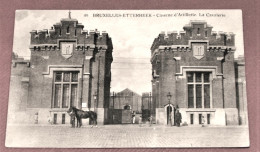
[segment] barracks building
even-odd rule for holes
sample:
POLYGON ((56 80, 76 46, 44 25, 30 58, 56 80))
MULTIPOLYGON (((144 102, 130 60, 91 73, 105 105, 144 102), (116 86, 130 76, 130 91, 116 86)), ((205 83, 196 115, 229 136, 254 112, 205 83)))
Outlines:
POLYGON ((91 110, 97 112, 99 124, 106 124, 107 111, 109 106, 111 71, 111 64, 113 60, 112 53, 113 47, 111 37, 105 32, 83 30, 84 26, 74 19, 69 14, 68 18, 61 19, 59 23, 54 24, 52 28, 48 30, 35 31, 31 31, 31 40, 30 45, 31 57, 30 61, 24 60, 13 54, 12 67, 9 110, 8 122, 30 122, 34 121, 34 117, 38 117, 38 124, 48 123, 47 118, 52 118, 53 122, 59 124, 70 124, 70 118, 66 111, 71 106, 75 106, 80 109, 87 110, 91 110), (17 114, 11 114, 15 110, 17 114))
MULTIPOLYGON (((140 103, 140 97, 127 90, 111 98, 110 92, 112 53, 113 47, 111 37, 105 32, 83 30, 84 26, 75 19, 71 18, 70 12, 68 18, 61 19, 59 23, 54 24, 50 30, 31 31, 31 39, 30 46, 31 56, 30 60, 24 60, 13 53, 10 86, 8 123, 34 123, 36 116, 39 124, 45 124, 51 119, 54 123, 61 124, 70 124, 70 118, 66 111, 71 106, 75 106, 80 109, 87 110, 91 110, 97 112, 98 118, 98 124, 111 124, 120 121, 114 121, 115 113, 120 109, 126 110, 130 109, 136 111, 150 110, 150 114, 154 115, 155 123, 163 125, 174 124, 175 113, 178 109, 182 115, 182 124, 197 125, 202 124, 203 118, 208 125, 243 125, 248 124, 247 119, 246 85, 245 76, 245 67, 243 58, 234 59, 235 45, 235 34, 231 33, 216 32, 212 31, 213 27, 203 21, 191 21, 190 24, 184 26, 184 31, 179 33, 175 32, 161 33, 154 41, 151 48, 152 78, 152 93, 147 100, 149 104, 145 108, 146 99, 142 99, 143 103, 140 103), (120 102, 123 94, 130 97, 124 97, 126 102, 120 102), (132 108, 124 108, 128 106, 132 108)), ((117 118, 122 118, 121 122, 125 122, 123 115, 119 113, 117 118)), ((131 111, 127 113, 127 119, 130 115, 131 111)))
POLYGON ((176 32, 160 33, 158 37, 154 39, 151 49, 152 78, 152 99, 156 106, 156 122, 159 124, 173 124, 176 110, 179 110, 182 115, 182 122, 191 125, 197 125, 201 124, 204 118, 205 123, 209 125, 232 125, 247 124, 247 116, 245 76, 244 59, 234 60, 234 54, 236 50, 235 43, 235 34, 231 33, 217 32, 212 31, 213 27, 203 21, 192 21, 183 27, 184 31, 176 32))

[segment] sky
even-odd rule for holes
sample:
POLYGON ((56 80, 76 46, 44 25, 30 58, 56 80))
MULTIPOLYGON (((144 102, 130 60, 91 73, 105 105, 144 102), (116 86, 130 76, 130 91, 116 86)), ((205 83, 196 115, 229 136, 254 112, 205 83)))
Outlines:
MULTIPOLYGON (((206 21, 209 25, 213 26, 213 31, 233 32, 235 35, 235 42, 236 48, 235 57, 242 55, 244 55, 242 15, 242 10, 71 10, 71 17, 76 19, 84 25, 84 30, 91 30, 106 31, 112 39, 113 45, 113 58, 114 58, 111 69, 112 74, 111 91, 119 92, 127 88, 139 94, 143 92, 151 92, 151 87, 152 73, 150 60, 151 54, 150 48, 154 40, 161 31, 169 32, 170 31, 183 31, 183 26, 187 24, 192 20, 201 20, 206 21), (147 17, 130 16, 130 14, 148 14, 147 17)), ((21 57, 28 59, 30 58, 30 52, 29 48, 30 42, 30 32, 33 30, 37 30, 50 29, 54 24, 59 22, 63 18, 68 18, 68 14, 69 10, 16 10, 13 47, 13 51, 21 57)))

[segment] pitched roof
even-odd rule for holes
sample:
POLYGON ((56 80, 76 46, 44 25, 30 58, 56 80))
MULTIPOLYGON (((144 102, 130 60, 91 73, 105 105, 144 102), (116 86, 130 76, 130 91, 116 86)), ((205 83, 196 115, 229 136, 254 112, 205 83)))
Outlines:
POLYGON ((123 90, 117 93, 118 94, 122 94, 130 96, 142 96, 137 93, 127 88, 123 90))

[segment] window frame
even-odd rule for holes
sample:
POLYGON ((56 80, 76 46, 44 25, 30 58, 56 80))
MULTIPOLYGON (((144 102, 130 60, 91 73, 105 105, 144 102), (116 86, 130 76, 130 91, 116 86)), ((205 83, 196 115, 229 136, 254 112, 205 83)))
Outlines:
POLYGON ((186 71, 186 77, 187 83, 186 81, 187 89, 186 93, 187 95, 187 99, 186 104, 187 102, 187 108, 192 109, 208 109, 213 108, 212 105, 212 72, 210 71, 186 71), (205 93, 204 86, 208 85, 207 86, 209 85, 209 93, 210 99, 209 97, 210 104, 209 102, 209 107, 205 107, 205 93), (201 87, 201 107, 197 107, 197 97, 196 93, 197 93, 196 89, 199 84, 201 87), (193 100, 193 107, 190 107, 189 104, 189 86, 192 86, 193 100), (197 73, 201 73, 201 81, 199 82, 198 83, 196 78, 197 73), (205 82, 205 80, 204 76, 207 72, 209 75, 209 81, 207 82, 205 82), (192 74, 192 82, 189 82, 188 75, 191 74, 192 74))
POLYGON ((71 95, 72 97, 72 85, 77 85, 76 92, 76 104, 78 101, 79 89, 80 75, 80 71, 53 71, 53 81, 52 85, 53 87, 52 94, 52 99, 51 108, 54 109, 66 109, 73 105, 71 99, 72 101, 71 95), (64 102, 63 100, 64 96, 64 85, 69 85, 69 89, 68 94, 69 94, 68 103, 67 107, 63 106, 64 102), (55 85, 60 85, 61 90, 59 99, 60 97, 61 99, 59 100, 61 100, 58 107, 55 107, 56 103, 55 105, 56 88, 55 85), (70 77, 69 76, 69 81, 64 81, 64 75, 65 73, 69 73, 70 77), (57 73, 61 73, 61 81, 56 81, 56 75, 57 73), (72 81, 72 75, 73 73, 77 73, 77 81, 72 81))

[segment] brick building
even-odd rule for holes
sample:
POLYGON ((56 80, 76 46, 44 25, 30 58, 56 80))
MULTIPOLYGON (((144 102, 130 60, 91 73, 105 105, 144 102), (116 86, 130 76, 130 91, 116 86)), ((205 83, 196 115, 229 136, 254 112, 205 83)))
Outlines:
POLYGON ((57 124, 66 124, 70 123, 66 110, 71 106, 75 106, 80 109, 87 110, 93 110, 98 113, 98 124, 104 124, 106 121, 107 110, 109 106, 110 87, 111 75, 111 64, 113 60, 112 53, 113 47, 111 39, 105 31, 101 33, 97 30, 89 32, 83 29, 85 27, 69 14, 68 18, 61 19, 59 23, 54 24, 52 28, 48 30, 34 31, 31 32, 31 39, 30 46, 31 56, 30 61, 22 61, 17 59, 13 59, 13 64, 11 76, 10 101, 10 105, 16 104, 17 100, 12 97, 13 94, 18 92, 16 88, 21 88, 22 95, 19 100, 23 106, 23 111, 27 114, 21 119, 31 121, 35 114, 38 114, 39 124, 48 123, 47 117, 51 117, 57 124))
POLYGON ((201 124, 203 117, 206 123, 212 125, 231 125, 246 124, 247 120, 247 112, 245 86, 244 65, 241 61, 237 62, 234 58, 235 46, 235 34, 231 33, 216 32, 212 31, 213 27, 203 21, 191 21, 190 24, 183 26, 184 31, 178 32, 168 32, 167 34, 163 32, 155 39, 151 47, 151 60, 153 73, 152 88, 153 103, 156 103, 156 121, 160 124, 170 124, 169 118, 174 119, 174 111, 178 108, 182 115, 182 122, 192 125, 201 124), (168 93, 172 95, 170 100, 166 98, 168 93))
POLYGON ((23 58, 19 58, 17 54, 13 53, 12 54, 12 64, 10 82, 9 100, 8 111, 8 123, 25 123, 30 121, 30 120, 34 121, 33 120, 34 113, 32 112, 26 111, 27 107, 28 92, 28 88, 30 72, 30 61, 23 58), (32 114, 30 116, 29 112, 30 113, 32 114))
POLYGON ((244 57, 238 57, 235 62, 235 67, 236 85, 236 94, 237 96, 236 101, 238 110, 239 118, 239 124, 242 125, 248 124, 248 120, 247 105, 246 85, 245 68, 245 64, 244 57))

